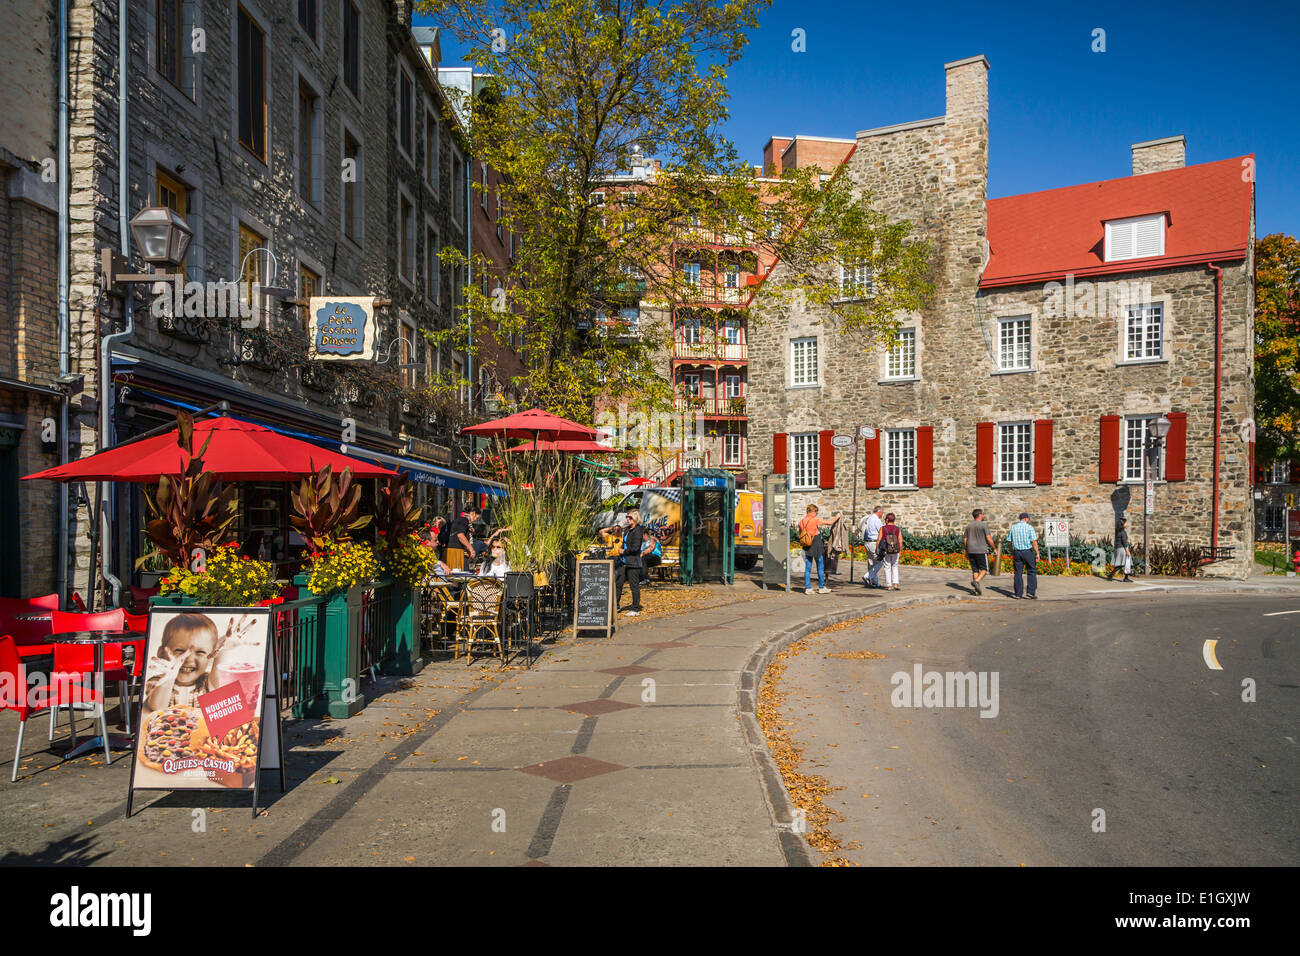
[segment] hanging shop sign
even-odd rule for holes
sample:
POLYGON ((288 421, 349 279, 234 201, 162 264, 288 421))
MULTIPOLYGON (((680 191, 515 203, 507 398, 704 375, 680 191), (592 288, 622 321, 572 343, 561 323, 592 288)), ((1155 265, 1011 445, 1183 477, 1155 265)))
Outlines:
POLYGON ((310 332, 312 343, 311 358, 319 360, 370 360, 374 358, 376 331, 374 312, 375 297, 334 297, 313 297, 309 299, 310 332))

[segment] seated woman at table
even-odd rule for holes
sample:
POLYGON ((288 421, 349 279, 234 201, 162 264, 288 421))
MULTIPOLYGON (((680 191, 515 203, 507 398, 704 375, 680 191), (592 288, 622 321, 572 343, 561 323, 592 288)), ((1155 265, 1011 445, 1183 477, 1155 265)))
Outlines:
POLYGON ((505 553, 504 540, 496 540, 492 545, 490 558, 482 564, 481 574, 502 579, 510 569, 505 553))

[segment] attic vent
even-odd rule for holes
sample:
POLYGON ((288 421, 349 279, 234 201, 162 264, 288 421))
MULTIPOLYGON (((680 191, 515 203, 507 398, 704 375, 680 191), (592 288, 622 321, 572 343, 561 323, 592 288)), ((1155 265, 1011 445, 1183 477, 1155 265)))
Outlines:
POLYGON ((1165 251, 1164 234, 1165 214, 1152 215, 1112 221, 1105 224, 1105 258, 1107 262, 1162 256, 1165 251))

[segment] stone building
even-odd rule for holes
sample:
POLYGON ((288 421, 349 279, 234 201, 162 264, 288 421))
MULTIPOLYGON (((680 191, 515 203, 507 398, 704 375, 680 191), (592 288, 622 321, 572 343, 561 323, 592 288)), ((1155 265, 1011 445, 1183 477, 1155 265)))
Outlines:
POLYGON ((6 105, 0 128, 0 321, 4 332, 0 333, 0 596, 15 597, 49 593, 59 589, 60 489, 49 484, 20 482, 23 475, 59 464, 65 431, 60 426, 70 398, 60 359, 67 356, 66 342, 61 341, 58 305, 58 131, 57 17, 52 4, 38 0, 15 0, 7 5, 7 26, 23 41, 14 44, 0 73, 0 98, 6 105))
MULTIPOLYGON (((988 200, 988 61, 979 56, 947 64, 945 115, 861 132, 842 169, 890 217, 909 219, 933 246, 934 300, 918 314, 900 315, 901 341, 891 350, 829 328, 820 315, 794 307, 751 331, 751 473, 789 473, 795 514, 809 501, 850 513, 856 453, 858 514, 876 502, 898 513, 902 527, 919 533, 959 529, 974 506, 984 506, 995 529, 1007 528, 1019 513, 1070 519, 1072 535, 1095 540, 1110 536, 1120 514, 1140 533, 1146 471, 1141 447, 1151 421, 1162 414, 1172 422, 1155 477, 1154 542, 1233 548, 1232 557, 1214 566, 1230 574, 1246 574, 1253 535, 1250 447, 1242 437, 1253 405, 1253 157, 1239 157, 1185 168, 1182 136, 1133 146, 1133 177, 988 200), (832 435, 857 435, 863 425, 872 430, 852 448, 834 448, 832 435)), ((767 281, 781 282, 780 264, 767 281)))
MULTIPOLYGON (((409 471, 432 508, 445 508, 447 495, 476 491, 454 431, 465 411, 457 402, 438 404, 423 394, 426 381, 456 359, 429 349, 423 333, 454 322, 456 281, 436 258, 442 247, 467 243, 466 166, 460 126, 437 79, 439 54, 436 33, 417 39, 411 28, 412 3, 369 0, 248 0, 227 4, 70 0, 70 257, 71 374, 83 376, 91 414, 74 417, 69 435, 73 460, 168 422, 179 408, 200 408, 225 400, 232 414, 337 448, 347 434, 349 452, 409 471), (182 268, 187 280, 202 283, 242 279, 281 291, 253 298, 251 319, 160 312, 148 286, 103 288, 99 263, 104 248, 124 254, 132 272, 144 271, 126 222, 144 207, 162 205, 179 212, 194 234, 182 268), (378 332, 375 362, 312 362, 306 328, 306 298, 327 294, 375 296, 378 332)), ((241 539, 257 535, 267 558, 285 560, 294 546, 286 485, 241 485, 241 539)), ((124 585, 144 544, 139 491, 121 486, 105 502, 115 540, 108 568, 124 585)), ((82 505, 75 535, 76 571, 72 586, 86 593, 90 566, 88 510, 82 505)))
MULTIPOLYGON (((1300 463, 1282 460, 1256 466, 1254 495, 1255 517, 1255 541, 1282 542, 1287 539, 1287 511, 1300 506, 1300 463)), ((1297 548, 1293 544, 1292 553, 1297 548)))

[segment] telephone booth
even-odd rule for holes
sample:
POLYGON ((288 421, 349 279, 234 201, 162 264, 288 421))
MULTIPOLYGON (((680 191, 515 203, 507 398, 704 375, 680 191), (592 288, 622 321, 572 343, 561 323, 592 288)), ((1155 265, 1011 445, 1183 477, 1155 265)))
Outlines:
POLYGON ((734 584, 734 547, 736 496, 734 474, 720 469, 688 469, 682 479, 682 525, 680 559, 681 579, 683 584, 713 582, 734 584))

